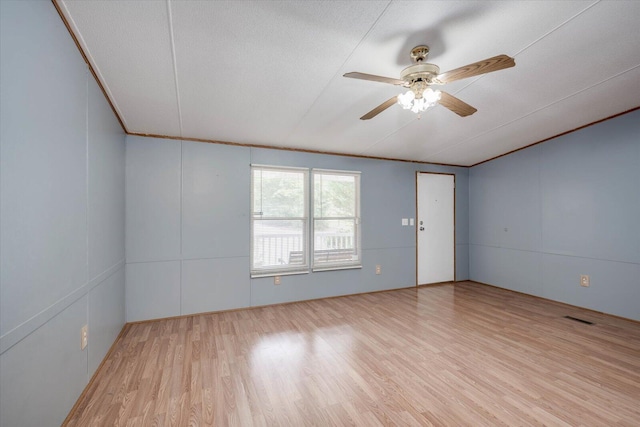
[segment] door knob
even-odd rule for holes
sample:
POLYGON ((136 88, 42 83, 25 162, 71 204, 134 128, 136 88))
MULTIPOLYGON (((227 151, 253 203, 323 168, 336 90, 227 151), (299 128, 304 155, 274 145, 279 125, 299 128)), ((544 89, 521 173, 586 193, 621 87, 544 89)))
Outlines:
POLYGON ((419 229, 420 231, 424 231, 424 227, 420 227, 419 229))

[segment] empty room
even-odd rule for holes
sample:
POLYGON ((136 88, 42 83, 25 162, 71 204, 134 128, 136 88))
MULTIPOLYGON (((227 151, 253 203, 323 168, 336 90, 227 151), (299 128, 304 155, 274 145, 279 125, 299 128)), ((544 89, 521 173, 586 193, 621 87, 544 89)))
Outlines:
POLYGON ((385 1, 0 0, 0 427, 99 426, 640 426, 640 1, 385 1))

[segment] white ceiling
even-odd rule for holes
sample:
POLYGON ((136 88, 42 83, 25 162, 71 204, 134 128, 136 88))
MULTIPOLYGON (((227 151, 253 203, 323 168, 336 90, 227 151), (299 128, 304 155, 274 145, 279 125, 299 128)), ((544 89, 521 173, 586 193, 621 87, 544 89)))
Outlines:
POLYGON ((468 166, 616 114, 640 106, 640 1, 528 1, 524 2, 434 1, 139 1, 57 0, 64 14, 128 132, 292 148, 468 166), (411 64, 408 52, 419 43, 431 46, 429 61, 440 66, 442 72, 500 54, 515 57, 516 67, 447 84, 445 90, 479 109, 474 115, 463 118, 438 105, 420 117, 395 105, 367 122, 358 118, 402 89, 395 86, 341 77, 344 73, 354 71, 398 78, 402 69, 411 64))

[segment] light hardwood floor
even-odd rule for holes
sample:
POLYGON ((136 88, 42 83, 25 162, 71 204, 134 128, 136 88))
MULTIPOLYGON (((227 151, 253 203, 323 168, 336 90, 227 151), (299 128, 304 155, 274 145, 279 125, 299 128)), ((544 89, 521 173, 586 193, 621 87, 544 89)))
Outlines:
POLYGON ((128 325, 68 420, 68 426, 252 426, 357 425, 520 426, 529 425, 640 426, 640 324, 479 284, 466 282, 455 284, 328 299, 128 325), (591 326, 564 318, 565 314, 592 321, 591 326))

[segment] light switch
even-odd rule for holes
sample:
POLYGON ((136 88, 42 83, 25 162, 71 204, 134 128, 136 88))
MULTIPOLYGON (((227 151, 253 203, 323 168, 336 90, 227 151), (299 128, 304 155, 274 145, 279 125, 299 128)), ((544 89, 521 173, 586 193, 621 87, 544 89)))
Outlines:
POLYGON ((410 218, 409 220, 409 224, 410 226, 414 226, 414 218, 410 218))
POLYGON ((408 218, 402 218, 402 226, 406 226, 410 223, 409 222, 408 218))

